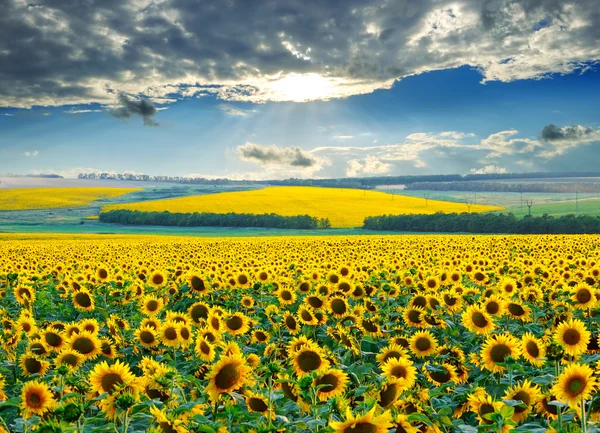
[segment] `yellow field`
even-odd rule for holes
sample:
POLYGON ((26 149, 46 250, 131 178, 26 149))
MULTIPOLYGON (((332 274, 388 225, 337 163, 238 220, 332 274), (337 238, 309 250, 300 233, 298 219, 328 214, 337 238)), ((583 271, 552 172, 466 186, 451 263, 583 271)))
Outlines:
POLYGON ((96 200, 112 198, 140 190, 132 188, 17 188, 15 189, 4 189, 0 190, 0 210, 23 210, 64 208, 85 206, 96 200))
MULTIPOLYGON (((269 187, 264 189, 248 191, 223 193, 135 203, 105 206, 102 211, 121 209, 137 210, 146 212, 161 211, 188 213, 199 212, 226 213, 230 212, 259 214, 273 213, 285 216, 304 215, 320 218, 329 218, 332 228, 345 228, 362 226, 365 217, 388 214, 422 214, 464 212, 468 210, 466 205, 457 203, 429 200, 426 207, 424 199, 397 195, 393 196, 382 192, 351 189, 343 189, 308 187, 269 187)), ((483 206, 471 206, 471 212, 483 212, 503 209, 499 207, 483 206)))
POLYGON ((598 399, 600 336, 600 235, 488 236, 458 235, 297 237, 201 239, 192 237, 0 234, 0 392, 0 432, 259 433, 364 433, 537 432, 592 433, 600 418, 598 399))

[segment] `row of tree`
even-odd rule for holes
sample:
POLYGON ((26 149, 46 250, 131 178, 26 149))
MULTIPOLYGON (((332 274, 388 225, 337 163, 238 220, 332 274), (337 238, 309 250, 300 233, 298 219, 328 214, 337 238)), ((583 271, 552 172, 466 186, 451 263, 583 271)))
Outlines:
POLYGON ((178 176, 151 176, 143 174, 125 173, 82 173, 77 177, 84 179, 126 180, 133 181, 160 182, 188 184, 215 185, 240 185, 261 184, 291 186, 316 186, 342 188, 373 188, 379 185, 408 185, 424 182, 430 184, 434 184, 442 182, 453 183, 463 181, 475 181, 509 179, 569 178, 574 177, 600 177, 600 173, 586 172, 582 173, 568 172, 537 172, 535 173, 496 173, 459 175, 461 174, 439 175, 383 176, 379 177, 322 179, 303 179, 293 178, 281 180, 269 180, 265 181, 253 180, 233 180, 225 178, 213 179, 184 177, 178 176))
POLYGON ((470 233, 536 234, 591 234, 600 233, 600 216, 582 215, 577 216, 573 214, 559 217, 550 216, 546 214, 540 217, 525 216, 524 218, 518 218, 512 213, 505 214, 499 213, 438 213, 434 214, 398 215, 390 215, 367 217, 364 222, 363 229, 386 231, 428 232, 455 233, 465 232, 470 233))
POLYGON ((99 214, 100 222, 130 225, 149 225, 191 227, 209 226, 224 227, 250 227, 292 229, 323 229, 332 228, 329 219, 325 218, 320 219, 306 215, 290 216, 283 216, 275 214, 249 214, 229 213, 225 214, 211 213, 196 213, 145 212, 126 210, 113 210, 99 214))

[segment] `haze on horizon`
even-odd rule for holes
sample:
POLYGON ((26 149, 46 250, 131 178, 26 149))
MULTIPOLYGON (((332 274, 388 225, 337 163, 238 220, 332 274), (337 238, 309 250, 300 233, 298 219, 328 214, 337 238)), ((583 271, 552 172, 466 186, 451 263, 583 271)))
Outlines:
POLYGON ((260 1, 114 0, 85 2, 5 0, 0 7, 0 173, 36 174, 55 173, 71 178, 82 172, 139 173, 158 175, 251 179, 357 177, 361 176, 552 171, 595 171, 600 157, 600 70, 600 11, 595 0, 466 0, 444 1, 374 0, 320 1, 264 0, 260 1))

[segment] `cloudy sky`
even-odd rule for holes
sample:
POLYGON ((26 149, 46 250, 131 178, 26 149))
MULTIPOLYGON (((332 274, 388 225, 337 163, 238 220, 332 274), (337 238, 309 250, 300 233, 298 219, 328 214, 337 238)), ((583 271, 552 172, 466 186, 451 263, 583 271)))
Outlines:
POLYGON ((537 171, 598 171, 600 156, 600 9, 596 0, 259 0, 4 0, 0 2, 0 173, 59 173, 69 177, 83 171, 132 172, 161 175, 245 178, 325 177, 409 174, 537 171))

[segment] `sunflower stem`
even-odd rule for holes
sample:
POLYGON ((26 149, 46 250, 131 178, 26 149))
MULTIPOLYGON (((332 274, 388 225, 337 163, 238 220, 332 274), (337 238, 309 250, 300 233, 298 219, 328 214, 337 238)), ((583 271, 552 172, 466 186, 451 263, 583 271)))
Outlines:
POLYGON ((126 433, 128 428, 129 420, 128 416, 130 409, 129 407, 125 412, 123 422, 123 433, 126 433))
POLYGON ((269 376, 268 381, 268 411, 269 427, 272 427, 272 378, 273 377, 269 376))
MULTIPOLYGON (((562 415, 562 411, 560 406, 557 406, 557 415, 560 428, 560 432, 561 431, 563 430, 562 415)), ((556 360, 555 363, 555 371, 556 377, 557 379, 560 374, 560 365, 558 360, 556 360)))
POLYGON ((581 404, 581 429, 582 433, 587 433, 587 425, 586 416, 585 403, 585 399, 582 399, 581 404))

